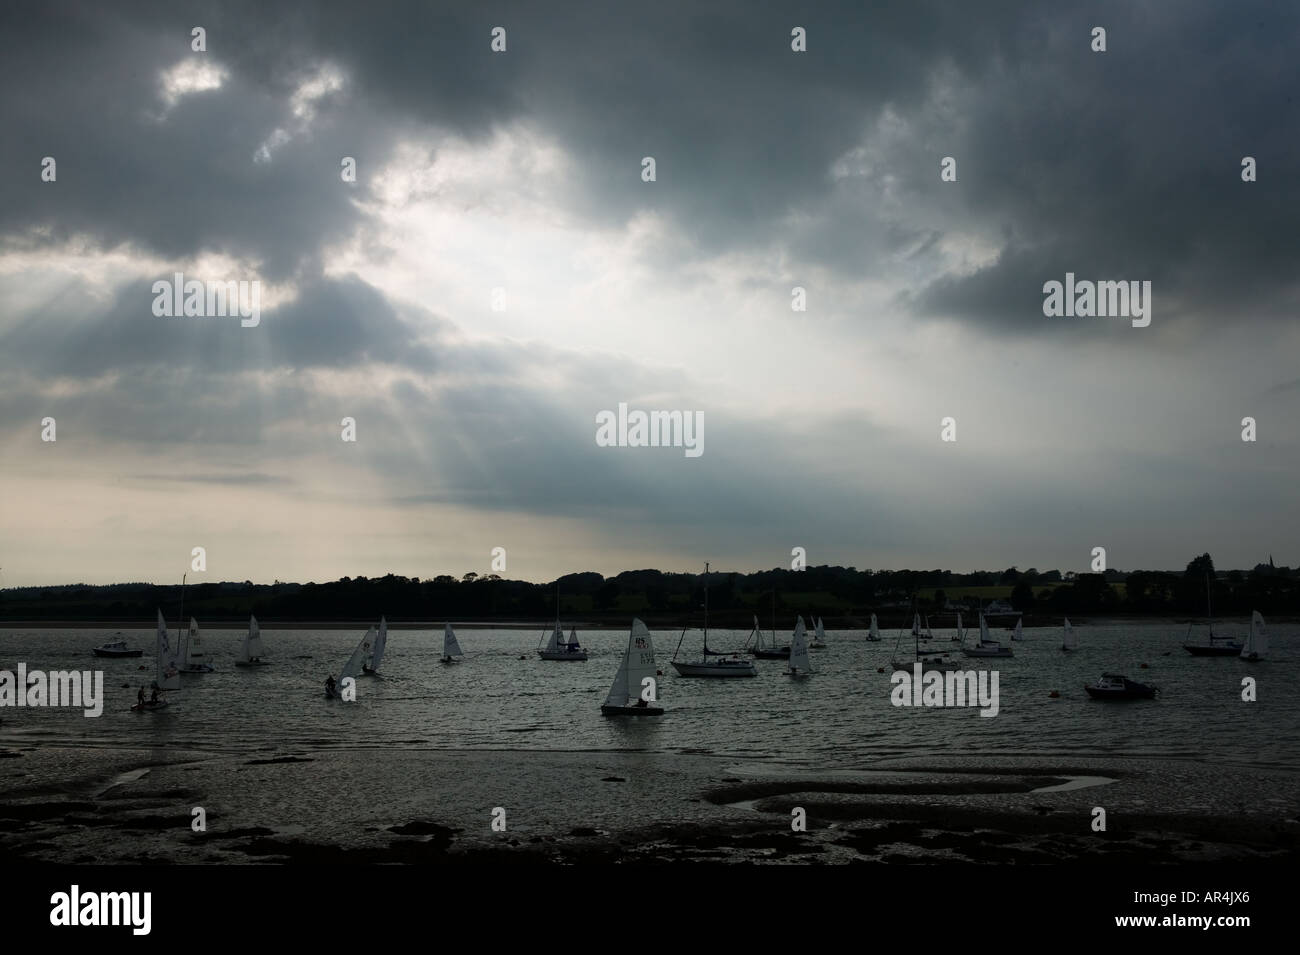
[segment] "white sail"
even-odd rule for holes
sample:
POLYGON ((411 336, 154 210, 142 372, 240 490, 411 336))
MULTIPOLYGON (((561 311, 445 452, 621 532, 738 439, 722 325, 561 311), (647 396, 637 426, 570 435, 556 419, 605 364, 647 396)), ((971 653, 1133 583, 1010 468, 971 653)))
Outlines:
POLYGON ((921 633, 920 624, 920 614, 915 614, 912 628, 911 635, 915 637, 919 637, 921 633))
POLYGON ((1075 648, 1076 644, 1076 638, 1071 624, 1068 618, 1064 618, 1064 631, 1062 649, 1071 650, 1075 648))
POLYGON ((961 613, 958 610, 957 615, 957 632, 958 640, 964 642, 964 636, 961 613))
POLYGON ((789 664, 789 672, 800 674, 811 673, 807 643, 805 637, 805 626, 801 615, 797 620, 796 626, 792 637, 789 664))
POLYGON ((876 615, 873 613, 870 620, 869 640, 874 641, 879 641, 880 637, 876 615))
POLYGON ((185 651, 183 655, 184 662, 187 667, 193 665, 204 657, 200 641, 199 629, 195 619, 191 618, 189 629, 184 641, 185 651))
POLYGON ((926 614, 925 621, 925 629, 926 637, 932 639, 933 637, 928 617, 926 614))
POLYGON ((979 627, 980 631, 979 642, 980 646, 993 643, 982 611, 979 616, 979 627))
POLYGON ((180 648, 171 646, 165 622, 159 610, 157 616, 156 674, 155 681, 160 690, 180 690, 181 681, 177 658, 180 648))
POLYGON ((1263 658, 1267 651, 1267 639, 1264 620, 1258 611, 1253 611, 1249 633, 1240 654, 1241 658, 1256 659, 1263 658))
POLYGON ((651 634, 645 624, 639 619, 634 619, 629 636, 629 642, 606 700, 606 705, 624 707, 636 705, 642 697, 644 679, 658 679, 651 634))
POLYGON ((1012 639, 1016 641, 1023 641, 1023 636, 1022 623, 1021 619, 1017 619, 1015 628, 1012 639))
POLYGON ((576 635, 576 626, 571 626, 571 630, 569 638, 569 643, 577 643, 578 641, 576 635))
POLYGON ((386 617, 381 616, 381 621, 378 633, 368 658, 364 665, 371 670, 378 670, 386 646, 387 630, 386 617))
POLYGON ((250 615, 249 629, 244 642, 242 660, 246 662, 253 658, 259 658, 265 654, 265 649, 260 634, 260 629, 255 617, 250 615))
POLYGON ((464 655, 461 649, 454 631, 450 623, 446 623, 444 633, 444 658, 447 658, 464 655))
POLYGON ((756 636, 756 649, 763 649, 763 632, 760 626, 756 615, 754 615, 754 632, 756 636))
POLYGON ((816 641, 823 644, 825 640, 825 632, 821 618, 817 618, 816 631, 816 641))
POLYGON ((349 676, 355 679, 360 672, 362 664, 371 650, 372 644, 376 636, 375 628, 371 627, 351 655, 340 674, 338 682, 342 691, 342 681, 349 676))
POLYGON ((545 649, 548 652, 558 652, 564 642, 561 628, 558 619, 545 649))

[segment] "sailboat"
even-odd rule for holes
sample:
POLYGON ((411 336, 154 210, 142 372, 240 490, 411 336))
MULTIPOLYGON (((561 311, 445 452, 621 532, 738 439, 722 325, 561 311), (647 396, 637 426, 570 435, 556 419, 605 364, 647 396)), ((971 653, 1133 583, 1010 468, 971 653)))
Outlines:
POLYGON ((1068 618, 1064 618, 1063 640, 1061 650, 1067 652, 1071 652, 1077 649, 1076 637, 1072 626, 1068 618))
POLYGON ((633 619, 629 640, 611 688, 601 709, 603 715, 657 716, 664 713, 663 707, 653 705, 655 694, 650 692, 650 699, 645 698, 648 687, 656 686, 657 671, 651 634, 645 624, 639 619, 633 619))
POLYGON ((239 655, 234 663, 238 667, 256 667, 269 665, 269 661, 261 660, 265 650, 260 634, 260 629, 255 617, 250 614, 250 622, 248 631, 243 641, 239 655))
POLYGON ((370 652, 361 665, 361 672, 366 675, 376 675, 383 656, 386 645, 387 631, 386 617, 381 616, 381 621, 378 633, 370 652))
POLYGON ((442 656, 439 661, 444 664, 451 664, 461 662, 455 658, 463 656, 463 652, 461 649, 454 631, 450 623, 446 623, 444 631, 444 651, 442 656))
POLYGON ((789 645, 782 647, 776 645, 775 629, 773 628, 769 645, 764 643, 764 635, 755 615, 754 620, 754 629, 751 634, 755 639, 755 644, 748 652, 756 658, 765 659, 788 659, 790 651, 789 645))
POLYGON ((1012 637, 1012 641, 1023 641, 1023 637, 1022 620, 1018 617, 1012 637))
POLYGON ((177 665, 177 655, 179 648, 172 648, 165 622, 159 609, 157 616, 156 655, 156 670, 153 688, 156 692, 151 700, 138 702, 131 706, 131 710, 138 712, 159 710, 169 705, 164 692, 181 689, 180 672, 177 665))
POLYGON ((556 594, 556 601, 557 619, 549 640, 544 648, 537 649, 542 660, 585 661, 589 658, 587 652, 580 647, 576 637, 576 627, 571 629, 571 636, 569 641, 565 641, 559 619, 559 587, 557 581, 556 594))
POLYGON ((188 632, 182 635, 181 643, 183 648, 180 657, 183 662, 180 668, 182 673, 209 673, 214 672, 214 667, 203 661, 204 654, 200 643, 199 630, 196 620, 192 617, 190 621, 188 632))
POLYGON ((911 635, 918 639, 922 637, 921 628, 921 622, 919 613, 913 615, 914 617, 911 635))
POLYGON ((376 638, 376 629, 372 626, 368 630, 349 658, 340 674, 339 680, 333 687, 327 686, 325 695, 331 698, 342 699, 344 690, 343 684, 348 678, 352 679, 354 689, 356 678, 360 673, 366 659, 371 652, 373 642, 376 638))
POLYGON ((1011 648, 1002 646, 999 642, 991 639, 984 615, 981 613, 979 617, 979 640, 973 647, 962 647, 963 654, 967 657, 1010 657, 1014 655, 1011 648))
MULTIPOLYGON (((820 616, 816 621, 814 638, 808 642, 808 649, 822 649, 826 648, 825 635, 823 624, 820 616)), ((792 642, 792 656, 794 651, 792 642)))
POLYGON ((753 677, 757 676, 757 671, 752 661, 746 660, 734 653, 713 651, 709 649, 707 641, 708 635, 707 621, 708 617, 708 587, 707 583, 708 563, 706 563, 705 576, 705 597, 703 639, 703 653, 700 660, 691 662, 676 660, 688 628, 684 628, 671 662, 679 674, 684 677, 710 677, 714 678, 753 677))
POLYGON ((870 619, 870 626, 868 635, 866 639, 870 642, 880 642, 881 638, 878 627, 877 616, 873 613, 870 619))
POLYGON ((808 651, 809 647, 805 639, 805 626, 801 615, 797 620, 796 626, 792 637, 791 648, 788 667, 785 673, 793 677, 805 677, 812 674, 808 651))
MULTIPOLYGON (((1210 600, 1210 585, 1207 572, 1205 579, 1207 603, 1207 621, 1209 628, 1209 642, 1205 644, 1184 643, 1184 649, 1196 656, 1238 656, 1243 648, 1240 642, 1234 641, 1227 637, 1216 636, 1213 629, 1213 621, 1210 600)), ((1190 640, 1192 624, 1188 625, 1188 639, 1190 640)))
POLYGON ((960 610, 957 613, 957 634, 950 639, 954 642, 962 643, 964 640, 964 635, 960 610))
POLYGON ((961 659, 952 657, 950 651, 936 650, 923 651, 920 645, 919 628, 914 628, 911 635, 914 643, 914 651, 909 660, 899 652, 904 632, 900 625, 898 638, 891 661, 894 670, 912 670, 915 665, 920 665, 923 670, 947 670, 960 669, 963 665, 961 659))
POLYGON ((1262 660, 1267 652, 1267 639, 1264 620, 1258 611, 1252 611, 1250 630, 1240 654, 1240 658, 1253 662, 1262 660))

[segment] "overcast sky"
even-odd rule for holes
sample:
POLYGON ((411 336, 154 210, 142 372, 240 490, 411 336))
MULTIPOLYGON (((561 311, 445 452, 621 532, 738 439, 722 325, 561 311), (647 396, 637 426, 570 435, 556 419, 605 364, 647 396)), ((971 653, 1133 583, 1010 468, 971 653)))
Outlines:
POLYGON ((345 575, 489 573, 493 547, 506 548, 506 576, 542 581, 575 570, 789 567, 794 546, 810 561, 877 568, 1088 568, 1098 545, 1112 568, 1177 568, 1207 549, 1220 567, 1297 563, 1300 372, 1296 63, 1300 6, 1260 3, 923 3, 444 4, 408 3, 7 4, 0 12, 0 585, 178 579, 202 545, 209 580, 323 580, 345 575), (260 281, 261 319, 155 316, 152 284, 178 273, 202 281, 260 281), (1045 316, 1043 284, 1076 278, 1152 282, 1151 320, 1045 316), (631 407, 703 413, 703 449, 598 446, 597 413, 631 407), (1257 182, 1242 182, 1244 156, 1257 160, 1257 182), (942 158, 956 159, 956 182, 940 179, 942 158), (791 50, 793 28, 806 29, 807 52, 791 50), (791 309, 793 287, 806 288, 807 311, 791 309), (492 52, 492 28, 505 28, 506 52, 492 52), (356 442, 342 441, 342 418, 356 419, 356 442), (1241 440, 1245 416, 1256 419, 1257 442, 1241 440), (1093 27, 1105 27, 1106 52, 1093 52, 1093 27), (356 182, 343 181, 342 158, 356 159, 356 182), (206 52, 192 50, 192 28, 206 30, 206 52), (951 416, 957 440, 941 441, 941 419, 951 416), (42 441, 43 418, 56 419, 56 441, 42 441))

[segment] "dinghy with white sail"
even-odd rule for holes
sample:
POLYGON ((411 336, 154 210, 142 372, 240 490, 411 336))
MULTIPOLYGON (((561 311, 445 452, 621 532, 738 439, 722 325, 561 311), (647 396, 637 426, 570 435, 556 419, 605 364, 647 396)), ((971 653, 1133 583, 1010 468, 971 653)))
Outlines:
POLYGON ((870 619, 870 624, 868 636, 866 638, 868 642, 880 642, 881 638, 878 627, 877 616, 873 613, 870 619))
POLYGON ((182 635, 183 651, 181 655, 183 662, 180 670, 184 673, 209 673, 214 672, 214 667, 205 662, 197 621, 191 617, 188 632, 182 635))
POLYGON ((825 633, 822 621, 819 616, 816 621, 814 636, 807 643, 809 649, 826 649, 825 633))
POLYGON ((1264 619, 1258 611, 1252 611, 1250 630, 1240 654, 1240 658, 1253 662, 1264 659, 1268 648, 1264 619))
POLYGON ((234 664, 238 667, 256 667, 269 665, 269 661, 262 660, 265 650, 260 634, 260 630, 256 617, 250 614, 250 622, 248 631, 242 643, 239 655, 234 664))
POLYGON ((461 662, 455 658, 463 656, 463 652, 461 649, 454 631, 451 624, 447 623, 444 630, 444 651, 442 656, 439 661, 444 664, 451 664, 461 662))
POLYGON ((1012 637, 1012 641, 1023 641, 1024 637, 1023 638, 1022 620, 1018 617, 1012 637))
POLYGON ((167 707, 169 703, 165 695, 166 691, 181 690, 181 679, 178 664, 179 646, 173 647, 170 640, 165 622, 159 609, 157 616, 155 678, 152 685, 154 692, 149 700, 137 702, 130 708, 137 712, 154 711, 167 707))
POLYGON ((651 635, 645 624, 639 619, 633 619, 628 643, 606 701, 601 706, 601 713, 606 716, 622 715, 639 716, 663 715, 664 711, 662 707, 654 705, 657 699, 657 672, 651 635))
POLYGON ((791 643, 791 649, 788 666, 786 671, 787 675, 794 677, 806 677, 812 673, 808 651, 809 647, 805 638, 805 626, 801 615, 797 620, 791 643))
POLYGON ((1074 630, 1068 618, 1064 618, 1063 639, 1061 650, 1065 652, 1071 652, 1075 650, 1077 646, 1074 630))
POLYGON ((380 664, 383 657, 386 645, 387 631, 386 617, 381 616, 381 621, 378 632, 367 658, 363 661, 361 669, 364 675, 376 675, 380 664))
POLYGON ((376 636, 375 628, 371 626, 343 667, 337 684, 331 688, 327 684, 326 697, 355 701, 356 678, 360 673, 364 662, 371 653, 376 636))

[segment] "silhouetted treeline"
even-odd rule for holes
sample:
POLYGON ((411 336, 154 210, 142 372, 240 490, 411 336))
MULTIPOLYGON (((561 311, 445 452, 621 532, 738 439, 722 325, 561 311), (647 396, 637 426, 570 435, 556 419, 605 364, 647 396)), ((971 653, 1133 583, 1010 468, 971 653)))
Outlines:
MULTIPOLYGON (((1268 564, 1217 574, 1209 554, 1202 554, 1180 572, 1142 571, 1083 574, 1011 569, 963 574, 940 570, 862 570, 833 566, 809 567, 801 571, 781 569, 751 573, 711 572, 708 576, 710 623, 719 627, 749 628, 755 614, 763 625, 786 629, 793 613, 820 615, 840 626, 857 626, 873 611, 883 624, 908 617, 914 607, 931 615, 958 608, 972 612, 996 597, 1032 618, 1063 615, 1204 616, 1208 597, 1215 616, 1300 613, 1300 571, 1268 564)), ((558 615, 566 621, 625 621, 632 613, 658 623, 699 621, 704 601, 705 575, 636 569, 608 578, 592 572, 567 575, 545 584, 471 574, 423 579, 398 576, 344 578, 326 583, 200 583, 186 588, 184 614, 205 622, 242 621, 252 612, 266 622, 373 620, 384 614, 391 620, 539 621, 556 618, 557 582, 560 600, 558 615)), ((180 611, 181 586, 127 583, 102 586, 78 585, 17 588, 0 591, 0 620, 51 620, 152 621, 158 607, 172 623, 180 611)))

